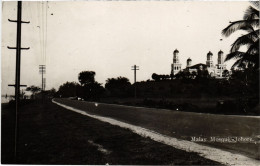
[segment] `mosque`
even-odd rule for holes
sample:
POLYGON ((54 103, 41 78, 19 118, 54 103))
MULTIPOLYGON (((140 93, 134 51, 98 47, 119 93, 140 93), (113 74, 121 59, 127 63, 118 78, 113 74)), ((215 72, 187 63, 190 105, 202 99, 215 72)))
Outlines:
POLYGON ((215 66, 213 63, 213 53, 209 51, 207 54, 206 59, 207 57, 206 64, 201 63, 193 65, 192 66, 192 61, 189 57, 187 60, 186 68, 184 69, 180 68, 182 67, 182 65, 179 61, 179 52, 176 48, 173 53, 173 62, 171 65, 171 74, 174 75, 175 75, 181 71, 185 70, 191 72, 189 73, 196 72, 197 74, 198 70, 207 70, 211 77, 219 78, 223 78, 223 71, 226 70, 226 64, 224 64, 224 58, 223 51, 219 50, 218 55, 217 63, 215 66))

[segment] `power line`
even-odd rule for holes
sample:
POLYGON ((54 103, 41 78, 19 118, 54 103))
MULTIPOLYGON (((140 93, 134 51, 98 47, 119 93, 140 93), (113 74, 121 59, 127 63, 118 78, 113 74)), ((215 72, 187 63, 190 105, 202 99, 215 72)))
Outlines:
POLYGON ((44 3, 42 0, 41 5, 41 17, 42 15, 41 20, 41 26, 42 24, 41 29, 42 44, 43 53, 42 56, 43 64, 44 62, 45 49, 44 45, 45 47, 44 33, 44 17, 43 19, 44 15, 44 7, 43 3, 44 3))
POLYGON ((38 13, 37 12, 38 16, 38 24, 40 25, 36 26, 39 28, 39 36, 40 48, 40 52, 42 58, 43 56, 43 51, 42 42, 43 44, 41 32, 42 30, 42 23, 40 17, 41 19, 40 15, 40 11, 41 9, 39 3, 41 2, 37 3, 37 7, 38 11, 37 9, 38 13))
POLYGON ((45 26, 46 24, 45 29, 45 53, 44 57, 45 55, 44 59, 44 63, 46 64, 46 60, 47 50, 47 27, 48 23, 47 25, 48 21, 47 22, 48 19, 47 18, 48 14, 47 16, 48 11, 47 13, 48 5, 48 1, 47 0, 46 5, 45 9, 46 7, 45 13, 46 11, 45 16, 45 26))

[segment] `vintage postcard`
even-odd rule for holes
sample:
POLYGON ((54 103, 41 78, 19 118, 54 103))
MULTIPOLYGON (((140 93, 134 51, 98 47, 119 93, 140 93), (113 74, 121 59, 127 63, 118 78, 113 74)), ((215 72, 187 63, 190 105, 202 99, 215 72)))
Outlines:
POLYGON ((259 92, 259 1, 183 1, 1 1, 1 36, 1 164, 94 165, 260 165, 260 115, 259 92))

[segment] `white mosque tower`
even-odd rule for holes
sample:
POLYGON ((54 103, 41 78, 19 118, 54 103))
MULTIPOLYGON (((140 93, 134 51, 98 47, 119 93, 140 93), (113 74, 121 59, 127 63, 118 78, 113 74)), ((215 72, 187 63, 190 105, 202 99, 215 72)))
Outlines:
POLYGON ((226 68, 226 64, 224 64, 224 58, 223 51, 220 50, 218 53, 218 58, 217 62, 218 60, 217 67, 218 69, 222 69, 225 70, 226 68))
POLYGON ((176 48, 173 53, 173 64, 171 66, 171 74, 175 75, 176 74, 180 71, 181 71, 181 64, 179 63, 179 59, 178 54, 179 52, 176 48))
POLYGON ((212 60, 213 55, 211 51, 209 51, 207 55, 207 59, 206 64, 208 68, 212 68, 213 66, 213 58, 212 60))
POLYGON ((220 77, 222 77, 222 74, 225 69, 226 71, 226 64, 224 64, 224 58, 223 51, 220 50, 218 53, 217 65, 216 66, 220 77))

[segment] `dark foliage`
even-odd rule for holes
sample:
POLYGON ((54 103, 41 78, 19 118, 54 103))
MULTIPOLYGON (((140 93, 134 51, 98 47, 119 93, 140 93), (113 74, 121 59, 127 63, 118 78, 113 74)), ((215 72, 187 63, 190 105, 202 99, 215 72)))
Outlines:
POLYGON ((33 95, 36 93, 41 91, 41 88, 40 88, 36 86, 32 85, 32 86, 26 88, 26 91, 28 91, 32 92, 32 96, 33 95))
POLYGON ((82 86, 96 82, 95 81, 95 72, 93 71, 83 71, 79 73, 78 78, 79 81, 82 86))
POLYGON ((101 84, 95 81, 95 72, 91 71, 83 71, 79 73, 78 77, 80 84, 79 84, 75 82, 67 82, 60 86, 58 91, 56 94, 56 96, 61 97, 75 97, 76 100, 78 97, 85 100, 90 100, 94 101, 99 100, 100 97, 104 95, 105 91, 104 87, 101 86, 101 84))
POLYGON ((80 85, 78 83, 74 82, 67 82, 65 83, 59 87, 58 93, 57 91, 59 97, 73 97, 77 96, 77 92, 81 91, 80 90, 80 85))
POLYGON ((131 87, 131 83, 130 83, 128 78, 124 77, 119 77, 115 78, 108 78, 106 81, 105 87, 111 94, 109 95, 119 97, 124 97, 129 96, 129 92, 131 87))
POLYGON ((234 70, 230 72, 224 70, 224 75, 227 76, 225 79, 217 79, 211 78, 206 70, 199 71, 197 75, 189 72, 184 71, 179 73, 176 77, 178 79, 170 80, 147 82, 140 82, 137 87, 139 96, 146 97, 175 97, 179 96, 192 97, 196 96, 199 97, 205 95, 209 97, 231 97, 236 98, 248 96, 248 97, 253 96, 259 96, 259 71, 255 70, 251 68, 244 70, 234 70))
POLYGON ((159 75, 155 73, 152 74, 152 79, 156 81, 165 80, 172 78, 172 75, 159 75))
POLYGON ((101 84, 97 82, 92 82, 94 83, 90 83, 84 86, 82 86, 80 87, 80 91, 78 95, 79 96, 86 100, 97 101, 101 98, 100 97, 104 95, 105 91, 104 87, 102 86, 101 85, 101 84))

